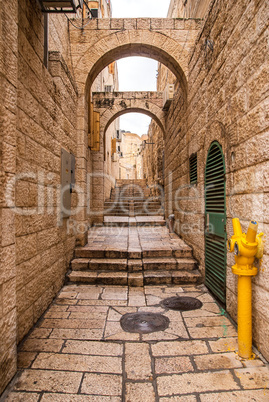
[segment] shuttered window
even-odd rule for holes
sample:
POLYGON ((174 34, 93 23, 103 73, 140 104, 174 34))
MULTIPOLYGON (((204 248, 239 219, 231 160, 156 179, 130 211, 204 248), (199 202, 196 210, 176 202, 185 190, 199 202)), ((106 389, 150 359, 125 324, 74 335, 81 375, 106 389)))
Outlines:
POLYGON ((190 184, 196 184, 197 182, 197 153, 192 155, 191 155, 189 159, 190 179, 190 184))
POLYGON ((225 194, 225 166, 223 153, 220 144, 215 141, 211 145, 208 155, 205 172, 205 202, 206 210, 205 253, 205 283, 210 290, 224 303, 226 302, 226 217, 225 194))

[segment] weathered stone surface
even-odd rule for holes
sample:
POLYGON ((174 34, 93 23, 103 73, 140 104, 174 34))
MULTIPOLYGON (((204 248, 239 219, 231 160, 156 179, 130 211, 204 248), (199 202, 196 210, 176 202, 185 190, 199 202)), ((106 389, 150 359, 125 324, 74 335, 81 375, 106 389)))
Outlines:
POLYGON ((149 353, 149 345, 142 343, 136 344, 138 343, 126 343, 125 348, 125 368, 127 375, 127 379, 136 380, 149 380, 152 376, 151 359, 149 353))
POLYGON ((58 371, 42 370, 25 370, 20 376, 17 380, 14 389, 20 391, 27 390, 36 392, 46 390, 52 392, 56 392, 77 393, 78 391, 82 376, 82 373, 75 373, 58 371))
POLYGON ((86 374, 83 380, 82 387, 81 389, 83 393, 88 394, 92 394, 107 395, 111 397, 116 396, 120 396, 121 394, 122 379, 121 376, 112 375, 98 374, 86 374))
POLYGON ((208 351, 205 341, 196 340, 198 341, 187 341, 175 342, 172 344, 168 342, 159 342, 155 345, 152 345, 152 352, 154 356, 176 356, 194 354, 201 354, 209 352, 208 351))
POLYGON ((211 391, 220 390, 239 389, 239 387, 233 378, 232 374, 227 371, 219 371, 221 372, 209 373, 188 373, 180 375, 175 375, 159 377, 157 381, 159 393, 162 396, 170 395, 179 393, 179 389, 181 394, 186 394, 210 389, 211 391))
POLYGON ((32 366, 33 368, 53 370, 70 370, 75 372, 78 371, 86 371, 110 373, 120 374, 122 370, 122 364, 121 359, 116 357, 100 356, 92 356, 69 354, 59 354, 39 353, 39 354, 32 366))
POLYGON ((144 382, 142 383, 127 383, 126 386, 126 400, 128 401, 139 402, 142 400, 146 402, 150 402, 154 400, 155 398, 155 394, 154 389, 152 383, 148 382, 144 382))

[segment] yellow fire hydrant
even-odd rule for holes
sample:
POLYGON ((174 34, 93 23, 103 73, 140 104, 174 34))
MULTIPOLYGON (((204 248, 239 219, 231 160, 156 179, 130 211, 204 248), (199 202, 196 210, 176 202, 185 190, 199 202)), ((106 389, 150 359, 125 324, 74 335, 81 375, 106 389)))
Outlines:
POLYGON ((263 243, 262 239, 263 233, 257 234, 258 225, 256 221, 251 221, 246 234, 242 232, 240 222, 238 218, 232 219, 234 234, 228 241, 228 249, 230 252, 234 252, 235 264, 232 268, 232 272, 238 276, 238 341, 239 355, 240 357, 249 359, 252 355, 252 286, 251 277, 258 274, 258 268, 253 265, 255 258, 261 259, 263 255, 263 243))

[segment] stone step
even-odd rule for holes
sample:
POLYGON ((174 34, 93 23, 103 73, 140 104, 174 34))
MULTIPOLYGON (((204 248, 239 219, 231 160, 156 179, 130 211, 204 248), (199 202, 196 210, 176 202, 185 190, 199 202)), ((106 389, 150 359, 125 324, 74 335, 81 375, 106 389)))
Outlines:
POLYGON ((85 259, 81 258, 80 259, 76 259, 72 261, 71 266, 72 264, 72 270, 78 271, 83 270, 88 270, 92 271, 96 270, 115 271, 126 271, 127 269, 127 259, 107 258, 103 259, 91 258, 92 259, 84 258, 85 259))
POLYGON ((198 270, 190 271, 192 272, 182 270, 180 271, 148 271, 143 273, 144 279, 144 285, 153 285, 174 284, 178 285, 187 283, 192 284, 197 284, 202 282, 202 276, 198 270))
MULTIPOLYGON (((71 265, 73 271, 83 271, 87 270, 94 271, 127 271, 127 269, 131 271, 142 271, 140 270, 149 271, 164 270, 168 271, 181 270, 190 271, 196 269, 196 260, 189 258, 172 258, 174 257, 166 258, 161 257, 159 258, 144 258, 141 260, 142 253, 138 251, 138 248, 136 254, 135 252, 136 259, 112 258, 77 258, 72 261, 71 265)), ((134 256, 134 254, 131 250, 128 255, 134 256)), ((116 252, 109 254, 112 255, 116 255, 116 252)))
POLYGON ((144 285, 156 285, 173 284, 177 285, 189 283, 190 284, 197 284, 202 282, 202 276, 198 270, 192 271, 191 272, 182 270, 183 271, 153 271, 129 273, 125 272, 90 271, 73 271, 68 274, 68 278, 70 282, 94 284, 115 285, 143 286, 144 285))
POLYGON ((114 249, 104 250, 89 248, 88 249, 86 245, 85 247, 77 248, 75 250, 75 259, 81 259, 85 258, 90 259, 92 258, 97 259, 111 258, 112 259, 127 259, 128 255, 128 253, 127 249, 125 250, 114 249))
POLYGON ((169 271, 174 270, 183 270, 190 271, 195 269, 196 267, 196 260, 195 260, 191 258, 172 258, 174 257, 167 258, 162 257, 158 258, 143 258, 143 267, 145 271, 150 270, 165 270, 169 271))

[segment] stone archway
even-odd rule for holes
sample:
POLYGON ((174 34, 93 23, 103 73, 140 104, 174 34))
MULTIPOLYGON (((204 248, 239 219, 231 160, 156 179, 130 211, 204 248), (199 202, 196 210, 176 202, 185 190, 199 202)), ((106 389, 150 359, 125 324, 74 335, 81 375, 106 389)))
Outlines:
MULTIPOLYGON (((98 74, 110 63, 121 58, 132 56, 142 56, 154 59, 167 66, 177 78, 185 98, 187 97, 188 62, 198 31, 201 27, 201 20, 189 19, 152 19, 148 18, 138 19, 97 19, 93 20, 82 30, 77 30, 70 25, 71 50, 75 76, 79 94, 78 103, 77 140, 79 150, 77 160, 77 182, 84 194, 84 205, 76 219, 85 225, 87 221, 87 207, 88 203, 87 196, 89 184, 87 183, 88 127, 88 103, 91 86, 98 74)), ((93 152, 92 159, 92 165, 96 162, 99 166, 98 170, 102 169, 101 155, 93 152)), ((77 235, 77 242, 82 245, 87 242, 87 232, 77 235)))
POLYGON ((86 85, 86 91, 90 86, 93 81, 104 67, 116 60, 130 56, 139 56, 148 57, 156 60, 167 66, 174 74, 186 90, 188 73, 188 60, 190 52, 194 45, 197 33, 201 26, 201 20, 195 19, 187 19, 189 20, 171 18, 159 19, 144 18, 138 19, 100 19, 92 20, 82 31, 78 31, 71 26, 71 42, 73 61, 75 73, 79 85, 86 85))
MULTIPOLYGON (((92 172, 100 172, 100 165, 105 162, 106 146, 106 132, 111 123, 117 118, 124 114, 133 112, 140 113, 147 115, 157 122, 163 133, 165 132, 165 113, 162 108, 163 100, 163 92, 114 92, 110 93, 96 92, 93 95, 93 106, 94 110, 100 113, 100 152, 92 152, 92 172)), ((109 178, 98 174, 97 177, 93 173, 95 186, 92 186, 92 198, 94 201, 92 205, 92 210, 95 214, 98 222, 101 222, 103 218, 103 206, 101 201, 104 200, 103 190, 104 186, 104 180, 109 180, 109 178)))
POLYGON ((100 112, 100 130, 101 136, 104 135, 110 124, 117 118, 124 114, 133 112, 145 114, 151 117, 160 127, 163 132, 165 131, 165 113, 162 107, 163 105, 163 92, 146 92, 140 91, 138 92, 117 92, 109 93, 99 92, 93 93, 93 104, 94 110, 100 112))

